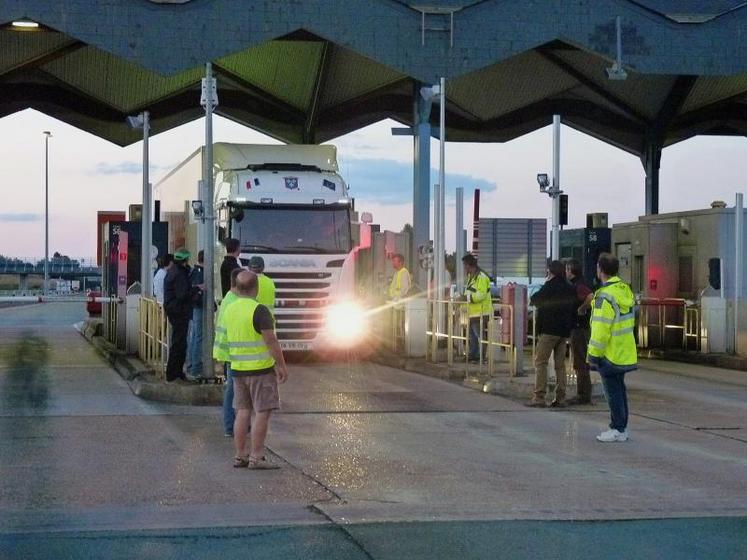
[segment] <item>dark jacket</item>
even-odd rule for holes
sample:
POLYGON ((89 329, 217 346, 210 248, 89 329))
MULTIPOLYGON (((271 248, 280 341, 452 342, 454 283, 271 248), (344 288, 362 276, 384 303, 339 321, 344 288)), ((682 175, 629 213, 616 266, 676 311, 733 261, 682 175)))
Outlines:
POLYGON ((578 315, 578 310, 582 304, 583 304, 587 294, 593 293, 593 291, 583 277, 577 276, 570 281, 576 292, 576 297, 575 312, 574 316, 575 320, 574 328, 590 329, 591 313, 591 305, 585 314, 581 315, 578 315))
POLYGON ((575 325, 576 301, 576 289, 563 278, 555 277, 546 282, 530 299, 530 304, 537 308, 537 334, 544 334, 565 337, 569 337, 572 329, 575 325))
POLYGON ((168 272, 164 281, 164 308, 170 320, 190 319, 192 315, 193 303, 193 293, 189 279, 189 267, 181 264, 175 263, 168 272))
POLYGON ((225 256, 220 268, 222 297, 225 297, 230 289, 230 279, 232 271, 240 267, 238 260, 238 258, 229 255, 225 256))
POLYGON ((204 267, 198 264, 196 264, 192 269, 189 275, 190 286, 191 286, 193 293, 193 306, 196 308, 204 308, 205 300, 205 295, 198 286, 204 283, 204 267))

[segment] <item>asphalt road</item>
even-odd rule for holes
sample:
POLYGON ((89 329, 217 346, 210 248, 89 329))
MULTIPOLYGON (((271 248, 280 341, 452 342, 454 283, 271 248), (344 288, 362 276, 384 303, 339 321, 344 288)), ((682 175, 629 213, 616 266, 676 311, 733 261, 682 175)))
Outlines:
POLYGON ((607 423, 604 405, 565 411, 531 410, 514 401, 475 392, 457 385, 369 363, 295 365, 282 395, 283 412, 274 418, 269 444, 283 470, 263 473, 231 469, 232 444, 222 437, 217 409, 152 404, 138 399, 70 325, 83 317, 81 308, 73 304, 47 304, 0 310, 0 558, 518 558, 747 558, 747 374, 683 364, 649 363, 631 377, 631 441, 623 445, 599 445, 593 437, 607 423))

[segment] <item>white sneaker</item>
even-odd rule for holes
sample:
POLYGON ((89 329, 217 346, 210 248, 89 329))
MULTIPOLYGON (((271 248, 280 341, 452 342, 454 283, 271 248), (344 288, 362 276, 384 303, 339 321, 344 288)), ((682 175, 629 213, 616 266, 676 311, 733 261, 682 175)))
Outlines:
POLYGON ((615 429, 610 429, 610 430, 603 432, 595 438, 600 442, 606 443, 619 442, 624 442, 628 440, 628 435, 627 431, 621 432, 615 429))

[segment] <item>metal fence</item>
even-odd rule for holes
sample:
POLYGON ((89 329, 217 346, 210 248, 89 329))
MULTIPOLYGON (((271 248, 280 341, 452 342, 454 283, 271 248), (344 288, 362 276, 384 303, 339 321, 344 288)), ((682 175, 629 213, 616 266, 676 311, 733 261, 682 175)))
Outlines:
MULTIPOLYGON (((470 343, 469 331, 470 321, 467 302, 447 300, 430 300, 428 304, 428 326, 427 335, 429 339, 427 359, 433 362, 445 361, 450 367, 458 362, 463 363, 467 372, 470 343), (444 324, 442 329, 437 323, 437 311, 440 306, 444 324)), ((482 373, 484 368, 489 376, 496 374, 496 365, 501 357, 508 363, 510 376, 515 376, 517 369, 517 353, 514 338, 514 311, 512 305, 494 303, 492 313, 486 317, 482 315, 479 319, 478 353, 480 358, 477 372, 482 373)))
POLYGON ((643 299, 639 302, 637 322, 637 342, 639 349, 666 349, 699 350, 701 342, 700 309, 683 299, 673 299, 643 299))
POLYGON ((170 326, 168 322, 162 305, 154 299, 141 297, 139 307, 139 330, 138 355, 142 361, 152 368, 157 378, 164 379, 165 375, 166 364, 168 357, 170 334, 170 326))
POLYGON ((120 300, 112 299, 109 301, 102 303, 102 324, 104 338, 118 348, 118 319, 119 309, 121 305, 120 300))

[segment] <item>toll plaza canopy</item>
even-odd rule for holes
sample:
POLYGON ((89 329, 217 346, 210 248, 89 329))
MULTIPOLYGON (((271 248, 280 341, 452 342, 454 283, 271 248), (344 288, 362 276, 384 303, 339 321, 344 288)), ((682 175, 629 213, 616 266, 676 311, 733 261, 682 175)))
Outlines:
POLYGON ((267 0, 263 1, 205 0, 4 0, 0 5, 0 117, 31 107, 120 145, 136 142, 141 134, 126 127, 125 116, 149 109, 154 134, 202 116, 199 88, 205 62, 211 61, 218 79, 219 105, 215 112, 287 142, 320 143, 387 117, 411 126, 435 117, 416 94, 421 86, 447 78, 447 134, 450 141, 504 142, 548 124, 556 112, 566 124, 641 157, 647 172, 647 212, 658 212, 658 169, 662 148, 698 134, 744 135, 747 131, 747 4, 741 0, 408 0, 267 0), (620 56, 626 79, 610 79, 607 71, 618 55, 618 17, 620 25, 620 56), (38 28, 20 27, 12 22, 37 22, 38 28))

